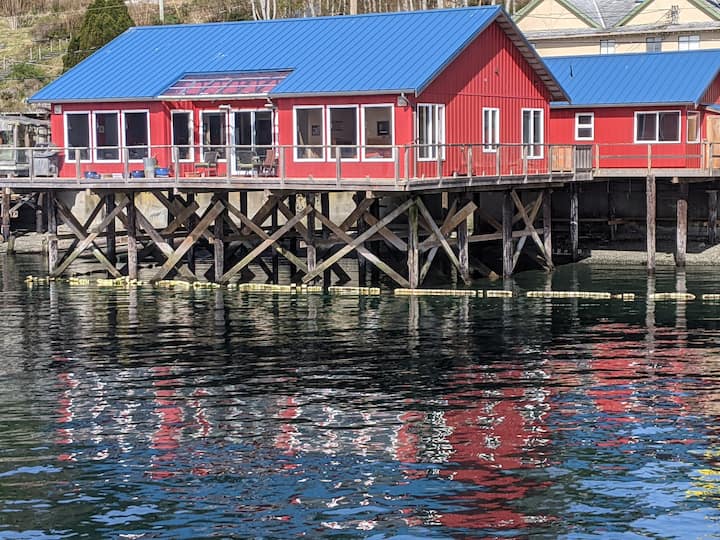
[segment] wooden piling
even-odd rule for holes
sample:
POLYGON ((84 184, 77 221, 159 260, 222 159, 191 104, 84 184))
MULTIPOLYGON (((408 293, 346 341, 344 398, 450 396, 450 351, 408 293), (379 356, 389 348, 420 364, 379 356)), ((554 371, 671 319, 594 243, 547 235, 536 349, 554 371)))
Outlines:
POLYGON ((646 178, 646 250, 647 258, 646 265, 648 273, 654 273, 656 266, 656 201, 657 189, 655 175, 648 175, 646 178))
POLYGON ((684 267, 686 263, 687 243, 688 222, 687 218, 688 204, 688 196, 689 192, 687 183, 683 183, 679 185, 678 198, 676 208, 677 212, 676 229, 676 244, 675 261, 677 267, 684 267))
POLYGON ((57 267, 58 261, 58 239, 57 235, 58 229, 57 212, 53 192, 49 191, 46 195, 46 210, 48 226, 47 224, 48 236, 47 235, 48 258, 48 273, 52 274, 57 267))
POLYGON ((44 229, 43 217, 44 211, 43 213, 44 197, 45 199, 44 193, 41 192, 36 195, 36 209, 35 213, 36 221, 36 233, 41 234, 44 229))
POLYGON ((416 204, 412 204, 408 209, 408 253, 407 257, 408 273, 408 281, 412 290, 419 286, 419 251, 418 247, 419 243, 418 238, 418 208, 416 204))
POLYGON ((502 212, 502 250, 503 272, 503 277, 509 277, 512 275, 514 266, 513 261, 514 250, 512 230, 513 226, 513 210, 514 206, 510 190, 503 193, 502 212))
MULTIPOLYGON (((308 272, 309 273, 314 271, 317 265, 317 254, 315 242, 315 220, 314 211, 307 214, 307 220, 308 238, 306 250, 306 256, 308 272)), ((306 206, 314 209, 316 202, 316 194, 311 192, 306 194, 306 206)))
POLYGON ((553 268, 552 255, 552 204, 551 200, 552 196, 552 191, 549 187, 548 189, 543 190, 542 198, 543 226, 543 242, 546 254, 547 254, 547 262, 550 268, 553 268))
MULTIPOLYGON (((358 280, 359 286, 363 287, 367 285, 367 260, 361 253, 356 252, 358 268, 358 280)), ((364 233, 367 229, 367 224, 361 215, 357 222, 357 234, 358 236, 364 233)), ((366 196, 365 192, 359 191, 354 194, 353 199, 357 207, 365 200, 366 196)))
POLYGON ((571 255, 572 261, 575 262, 578 260, 579 240, 579 194, 577 185, 573 183, 570 187, 570 233, 571 255))
POLYGON ((228 216, 227 206, 228 198, 227 193, 219 193, 216 197, 216 201, 220 202, 226 207, 215 219, 213 234, 213 239, 214 279, 215 283, 219 283, 224 275, 225 267, 225 221, 228 216))
POLYGON ((127 258, 128 278, 132 280, 138 278, 138 263, 137 240, 137 224, 135 198, 135 193, 131 191, 128 195, 129 201, 126 209, 127 213, 127 258))
POLYGON ((709 245, 714 245, 717 241, 717 226, 718 190, 708 190, 708 214, 707 237, 709 245))
MULTIPOLYGON (((380 198, 375 198, 370 208, 370 214, 374 217, 373 221, 376 222, 380 220, 380 198)), ((380 270, 376 265, 371 265, 370 270, 370 278, 371 284, 375 287, 379 285, 380 275, 380 270)), ((371 251, 380 258, 383 254, 382 251, 383 241, 376 241, 371 243, 371 251)))
MULTIPOLYGON (((186 262, 189 270, 194 274, 196 273, 196 256, 194 244, 186 251, 186 262)), ((187 226, 188 230, 192 230, 196 227, 198 220, 197 216, 194 212, 187 220, 187 226)), ((195 203, 195 194, 190 192, 186 193, 186 206, 195 203)))
MULTIPOLYGON (((324 217, 329 218, 330 214, 329 192, 324 192, 320 194, 321 204, 321 213, 324 217)), ((323 287, 326 289, 331 286, 331 271, 329 267, 328 269, 323 272, 323 287)), ((323 240, 327 240, 330 236, 330 232, 328 228, 323 224, 322 229, 322 236, 323 240)))
MULTIPOLYGON (((458 255, 459 269, 459 274, 462 280, 466 283, 470 282, 469 265, 469 246, 468 221, 466 217, 460 223, 457 228, 458 255)), ((466 197, 462 197, 460 202, 459 207, 464 207, 466 203, 473 199, 466 197)))
POLYGON ((11 202, 10 189, 5 187, 2 191, 2 228, 1 233, 4 241, 10 243, 11 233, 11 227, 10 214, 11 202))
MULTIPOLYGON (((279 254, 277 249, 271 249, 271 263, 272 283, 276 285, 279 284, 279 254)), ((278 230, 279 224, 279 214, 277 206, 275 206, 272 211, 271 216, 271 234, 278 230)))
MULTIPOLYGON (((109 222, 106 228, 106 257, 113 265, 117 264, 116 233, 115 219, 109 222)), ((110 193, 105 196, 105 207, 106 215, 109 215, 115 208, 115 193, 110 193)))
MULTIPOLYGON (((297 198, 295 194, 288 195, 288 207, 290 211, 293 215, 297 212, 297 198)), ((289 249, 292 254, 297 254, 297 248, 298 244, 296 235, 290 236, 289 245, 289 249)), ((294 281, 294 277, 297 271, 296 265, 291 262, 289 264, 290 281, 294 281)), ((242 199, 242 195, 245 194, 244 191, 241 195, 241 201, 242 199)), ((247 210, 243 213, 247 216, 247 210)), ((246 197, 246 206, 247 204, 247 195, 246 197)))

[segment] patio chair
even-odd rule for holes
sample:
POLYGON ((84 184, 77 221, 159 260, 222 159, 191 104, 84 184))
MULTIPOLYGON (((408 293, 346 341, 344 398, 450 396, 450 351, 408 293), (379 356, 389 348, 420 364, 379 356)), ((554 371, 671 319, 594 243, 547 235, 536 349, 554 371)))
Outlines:
POLYGON ((194 166, 195 170, 200 172, 200 175, 204 177, 206 172, 209 177, 214 171, 215 176, 217 176, 218 158, 218 151, 206 151, 203 156, 203 161, 195 163, 194 166))
POLYGON ((277 176, 277 158, 274 149, 268 149, 265 155, 264 160, 260 163, 259 168, 259 176, 263 176, 267 177, 272 176, 277 176))

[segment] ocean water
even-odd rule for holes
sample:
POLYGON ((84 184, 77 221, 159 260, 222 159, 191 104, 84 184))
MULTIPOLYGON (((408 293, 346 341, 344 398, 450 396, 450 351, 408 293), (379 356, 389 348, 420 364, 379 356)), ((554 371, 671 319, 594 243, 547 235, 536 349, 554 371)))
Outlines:
MULTIPOLYGON (((504 285, 517 293, 510 299, 428 297, 396 298, 385 289, 380 297, 275 294, 212 290, 111 289, 61 284, 26 286, 24 275, 42 273, 39 258, 4 258, 0 267, 0 538, 514 538, 720 538, 720 302, 700 301, 700 293, 720 292, 716 269, 664 270, 650 280, 641 268, 614 269, 581 265, 562 267, 553 274, 526 271, 504 285), (527 299, 525 290, 548 289, 636 292, 636 300, 527 299), (691 291, 699 297, 688 303, 649 301, 647 292, 691 291)), ((476 282, 478 288, 500 288, 500 283, 476 282)))

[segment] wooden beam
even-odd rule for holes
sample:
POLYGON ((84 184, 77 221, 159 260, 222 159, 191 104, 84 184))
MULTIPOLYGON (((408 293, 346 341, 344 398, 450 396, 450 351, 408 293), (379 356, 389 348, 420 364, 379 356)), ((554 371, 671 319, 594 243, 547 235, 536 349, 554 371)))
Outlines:
POLYGON ((676 246, 675 259, 676 267, 684 267, 686 264, 688 223, 687 217, 688 213, 688 196, 689 192, 687 183, 680 183, 677 203, 676 246))
MULTIPOLYGON (((358 245, 356 250, 370 262, 403 287, 409 288, 409 282, 402 276, 362 245, 358 245)), ((332 222, 328 217, 318 213, 318 219, 331 231, 341 239, 348 244, 353 243, 353 238, 339 227, 332 222)))
POLYGON ((712 246, 717 243, 717 227, 718 205, 718 190, 708 190, 708 219, 707 232, 708 244, 712 246))
POLYGON ((654 175, 648 175, 646 179, 646 265, 648 273, 654 273, 656 266, 656 192, 657 194, 656 180, 654 175))
POLYGON ((408 209, 408 245, 407 260, 409 288, 414 289, 419 286, 419 261, 418 238, 418 209, 417 200, 414 200, 412 205, 408 209))
MULTIPOLYGON (((447 218, 440 229, 443 235, 447 237, 451 231, 455 229, 460 223, 468 218, 475 210, 477 208, 474 202, 470 201, 458 211, 454 213, 452 211, 453 207, 448 214, 447 218)), ((422 252, 433 247, 434 243, 433 238, 428 238, 419 244, 419 250, 422 252)))
POLYGON ((130 192, 127 208, 127 256, 128 278, 132 280, 138 278, 138 264, 137 241, 137 218, 135 196, 135 192, 130 192))
POLYGON ((47 236, 48 246, 48 271, 51 276, 57 265, 58 259, 57 212, 54 194, 52 191, 48 191, 46 195, 46 201, 47 209, 46 211, 48 224, 47 228, 48 232, 47 236))
MULTIPOLYGON (((91 225, 95 219, 100 213, 103 208, 103 201, 100 201, 86 219, 84 223, 80 227, 82 231, 88 231, 91 225)), ((57 265, 58 266, 62 266, 66 258, 74 252, 81 240, 81 238, 76 236, 57 265)))
POLYGON ((543 241, 546 254, 547 255, 546 260, 550 269, 554 268, 552 257, 552 189, 547 188, 542 191, 543 230, 543 241))
POLYGON ((3 241, 10 243, 11 233, 11 197, 10 188, 2 188, 2 230, 1 232, 3 241))
POLYGON ((249 253, 239 262, 224 274, 219 282, 225 284, 238 272, 250 263, 271 245, 275 243, 281 237, 294 227, 295 223, 310 215, 314 210, 311 206, 307 205, 302 211, 289 220, 281 227, 249 253))
MULTIPOLYGON (((416 198, 416 204, 418 209, 430 228, 433 237, 437 238, 454 267, 461 273, 461 264, 448 242, 446 236, 437 224, 421 198, 416 198)), ((466 219, 463 223, 467 224, 466 219)), ((464 276, 462 280, 466 280, 464 276)))
MULTIPOLYGON (((115 221, 113 217, 107 224, 105 228, 106 246, 106 254, 109 261, 115 266, 117 266, 116 230, 115 221)), ((110 193, 105 196, 105 208, 106 216, 112 213, 116 207, 115 200, 116 198, 114 193, 110 193)))
POLYGON ((570 231, 571 257, 573 262, 578 261, 579 239, 579 197, 577 184, 572 183, 570 191, 570 231))
POLYGON ((311 271, 302 279, 305 284, 315 278, 319 273, 323 271, 325 266, 329 266, 336 262, 365 241, 373 236, 381 227, 385 227, 414 204, 413 199, 409 199, 391 211, 376 224, 357 236, 352 243, 345 246, 315 268, 315 270, 311 271))
POLYGON ((206 210, 205 214, 199 222, 166 262, 153 276, 152 281, 157 281, 161 280, 176 266, 179 261, 198 240, 207 228, 224 209, 223 204, 219 201, 206 210))
MULTIPOLYGON (((136 227, 142 228, 148 235, 153 243, 164 256, 166 260, 173 256, 175 250, 154 228, 147 218, 135 207, 136 227)), ((190 270, 186 264, 181 264, 178 270, 179 274, 192 281, 197 279, 194 273, 190 271, 190 270)), ((164 263, 161 256, 160 261, 162 265, 164 263)))
MULTIPOLYGON (((367 229, 367 222, 363 219, 358 218, 365 213, 365 209, 360 212, 361 207, 365 207, 369 208, 371 204, 365 197, 365 193, 361 191, 354 193, 353 198, 357 207, 343 224, 348 223, 348 226, 357 221, 357 234, 359 235, 364 233, 367 229), (355 221, 349 221, 351 216, 355 221), (357 216, 353 216, 356 212, 357 216)), ((367 282, 367 262, 362 252, 357 252, 358 280, 360 286, 366 286, 367 282)))
POLYGON ((308 272, 305 277, 309 274, 313 273, 317 266, 317 252, 315 244, 315 220, 314 215, 316 200, 316 193, 306 193, 306 208, 310 208, 312 211, 307 214, 307 221, 308 237, 306 241, 306 256, 308 272))
POLYGON ((511 190, 511 196, 517 209, 520 214, 526 229, 530 230, 531 236, 542 256, 547 261, 549 257, 545 251, 545 247, 538 234, 533 224, 535 220, 542 203, 542 193, 539 194, 535 201, 532 213, 532 218, 529 217, 515 190, 511 190))
POLYGON ((502 219, 503 229, 502 233, 503 255, 503 277, 510 277, 513 272, 513 251, 512 228, 513 204, 510 192, 506 191, 503 196, 502 213, 502 219))

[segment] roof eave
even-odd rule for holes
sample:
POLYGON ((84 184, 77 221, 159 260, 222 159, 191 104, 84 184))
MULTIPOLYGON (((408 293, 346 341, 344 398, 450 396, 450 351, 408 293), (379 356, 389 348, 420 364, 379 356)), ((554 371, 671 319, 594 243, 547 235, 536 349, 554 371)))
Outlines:
POLYGON ((604 108, 618 108, 641 107, 667 107, 690 106, 694 106, 697 104, 692 101, 670 101, 666 102, 655 102, 611 103, 597 103, 589 104, 567 103, 559 103, 551 104, 551 109, 581 109, 604 108))

